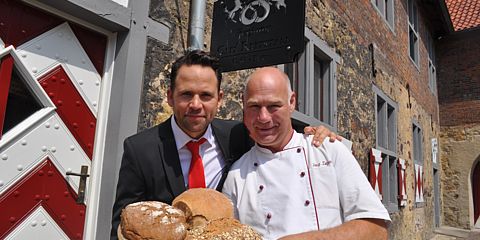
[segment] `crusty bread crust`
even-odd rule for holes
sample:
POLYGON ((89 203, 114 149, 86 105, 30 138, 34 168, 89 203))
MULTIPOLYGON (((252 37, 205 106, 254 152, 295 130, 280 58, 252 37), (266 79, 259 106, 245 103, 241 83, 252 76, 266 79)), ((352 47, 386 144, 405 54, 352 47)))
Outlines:
POLYGON ((190 229, 197 227, 204 226, 210 221, 222 218, 233 218, 234 215, 233 210, 233 204, 224 194, 212 189, 204 188, 194 188, 184 192, 175 198, 172 205, 184 212, 190 229))
POLYGON ((123 209, 121 215, 121 234, 124 239, 132 240, 143 239, 154 240, 158 239, 169 240, 181 240, 185 238, 187 232, 186 219, 183 212, 167 204, 153 201, 132 203, 123 209))

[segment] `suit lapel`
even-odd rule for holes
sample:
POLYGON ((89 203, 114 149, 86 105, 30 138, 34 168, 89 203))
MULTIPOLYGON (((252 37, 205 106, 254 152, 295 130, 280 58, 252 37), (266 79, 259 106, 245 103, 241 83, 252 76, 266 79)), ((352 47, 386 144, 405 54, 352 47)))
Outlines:
POLYGON ((216 190, 221 192, 222 190, 223 184, 227 176, 228 172, 228 171, 235 160, 231 155, 230 150, 230 140, 229 131, 225 131, 225 129, 222 130, 222 129, 219 123, 221 123, 216 119, 214 119, 211 124, 213 133, 220 148, 223 154, 226 165, 222 171, 222 176, 216 190))
POLYGON ((159 145, 159 149, 166 176, 167 176, 168 182, 172 190, 173 195, 177 196, 186 190, 180 162, 175 141, 172 129, 171 128, 171 118, 159 125, 159 136, 160 140, 159 145))
POLYGON ((224 158, 227 163, 229 163, 233 162, 233 160, 230 153, 230 149, 229 145, 230 139, 229 132, 221 129, 221 126, 219 126, 219 121, 216 119, 214 119, 211 124, 213 133, 216 139, 217 143, 218 143, 223 154, 224 158))

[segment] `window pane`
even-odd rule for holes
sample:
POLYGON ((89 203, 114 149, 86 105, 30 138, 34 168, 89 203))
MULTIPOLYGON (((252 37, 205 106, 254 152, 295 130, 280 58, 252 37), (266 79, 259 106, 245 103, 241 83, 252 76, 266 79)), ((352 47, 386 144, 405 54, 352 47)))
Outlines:
POLYGON ((318 119, 322 121, 324 121, 323 114, 322 116, 323 110, 323 103, 324 105, 323 98, 323 79, 322 72, 323 68, 321 63, 318 58, 315 58, 314 63, 314 96, 313 100, 314 110, 314 116, 318 119))
POLYGON ((383 198, 382 201, 386 206, 389 202, 390 194, 389 195, 390 187, 390 179, 388 175, 389 175, 389 159, 388 155, 382 154, 382 165, 381 163, 382 171, 382 194, 383 198))
POLYGON ((414 61, 415 57, 414 59, 415 56, 414 51, 414 34, 412 29, 410 27, 409 30, 409 44, 410 56, 414 61))
POLYGON ((411 24, 413 21, 413 0, 409 0, 408 3, 408 14, 409 18, 408 19, 411 24))
POLYGON ((385 0, 379 0, 377 6, 378 10, 380 11, 381 15, 385 16, 385 0))
POLYGON ((394 25, 394 21, 393 23, 394 17, 394 1, 392 0, 386 0, 385 7, 386 5, 386 10, 385 17, 387 21, 393 28, 394 25))
POLYGON ((395 110, 392 106, 388 104, 387 115, 387 134, 388 150, 390 150, 394 152, 396 151, 396 123, 395 110))
POLYGON ((385 107, 386 103, 382 98, 378 97, 377 98, 377 139, 378 145, 384 148, 387 148, 386 131, 386 111, 385 107))
POLYGON ((306 97, 304 89, 305 83, 303 82, 305 78, 304 79, 305 73, 305 67, 302 63, 306 62, 301 58, 305 58, 304 57, 303 53, 302 55, 298 61, 293 63, 285 64, 284 70, 285 72, 288 76, 292 87, 292 92, 293 90, 296 94, 297 99, 296 104, 296 109, 300 112, 305 113, 305 105, 306 97))
POLYGON ((390 2, 389 0, 385 0, 385 20, 386 18, 387 22, 391 22, 388 20, 391 18, 390 14, 391 16, 390 9, 390 2))
POLYGON ((422 154, 422 133, 420 128, 414 124, 413 127, 413 151, 414 161, 415 163, 423 165, 422 154))
MULTIPOLYGON (((416 32, 418 32, 418 13, 416 4, 417 3, 412 3, 413 7, 412 5, 412 14, 413 18, 411 23, 412 23, 416 32)), ((411 1, 413 2, 413 0, 411 1)))
POLYGON ((330 92, 330 86, 331 82, 330 77, 330 60, 324 60, 317 56, 315 56, 314 63, 314 94, 313 98, 314 116, 318 119, 331 125, 330 117, 331 113, 330 104, 331 93, 330 92))
POLYGON ((38 101, 31 92, 27 86, 23 78, 15 67, 12 72, 10 85, 6 108, 4 123, 2 131, 4 134, 34 113, 42 108, 38 101))
POLYGON ((412 29, 410 26, 409 31, 409 44, 410 56, 415 63, 417 63, 417 47, 418 49, 417 42, 417 38, 416 34, 412 29))
POLYGON ((297 85, 298 78, 298 74, 296 70, 296 67, 297 63, 290 63, 284 65, 284 71, 288 76, 291 84, 292 90, 292 91, 297 92, 297 88, 298 84, 297 85))
POLYGON ((389 166, 389 202, 392 203, 396 203, 398 189, 397 186, 397 175, 396 158, 391 156, 389 156, 387 160, 388 160, 389 166))
POLYGON ((420 164, 423 165, 422 150, 423 152, 422 143, 422 133, 421 129, 417 127, 418 131, 417 138, 418 147, 417 148, 418 152, 418 156, 417 154, 420 164))

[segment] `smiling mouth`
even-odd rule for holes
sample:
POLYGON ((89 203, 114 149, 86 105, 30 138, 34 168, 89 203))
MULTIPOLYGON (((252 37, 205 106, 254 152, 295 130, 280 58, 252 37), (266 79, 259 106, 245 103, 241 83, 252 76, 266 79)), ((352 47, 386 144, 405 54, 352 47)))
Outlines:
POLYGON ((185 117, 196 119, 200 118, 204 118, 206 116, 200 115, 188 115, 185 117))
POLYGON ((258 128, 256 129, 260 132, 269 132, 275 129, 277 127, 273 126, 269 128, 258 128))

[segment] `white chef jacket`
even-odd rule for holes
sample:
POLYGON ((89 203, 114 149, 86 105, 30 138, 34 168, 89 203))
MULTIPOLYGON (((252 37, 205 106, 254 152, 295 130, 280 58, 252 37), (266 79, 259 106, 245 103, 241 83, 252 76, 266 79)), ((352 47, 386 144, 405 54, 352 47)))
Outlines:
POLYGON ((230 171, 223 187, 223 192, 233 200, 235 215, 242 223, 250 225, 266 239, 276 239, 286 235, 315 230, 321 230, 330 228, 340 225, 345 221, 362 218, 376 218, 390 221, 389 214, 376 195, 353 155, 343 144, 338 141, 331 143, 327 138, 318 149, 310 144, 312 136, 303 135, 295 132, 284 150, 276 153, 256 145, 248 152, 235 162, 230 171))

